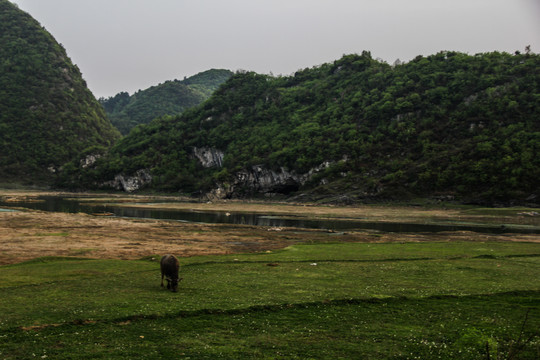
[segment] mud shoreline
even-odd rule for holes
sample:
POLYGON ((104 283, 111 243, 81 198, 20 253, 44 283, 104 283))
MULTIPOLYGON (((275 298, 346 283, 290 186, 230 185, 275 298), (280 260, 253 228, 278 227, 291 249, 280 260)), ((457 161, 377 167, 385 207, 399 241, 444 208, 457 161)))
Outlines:
MULTIPOLYGON (((108 259, 136 259, 157 254, 172 253, 182 257, 201 255, 273 251, 297 243, 336 242, 472 241, 519 241, 540 242, 540 234, 481 234, 462 231, 456 232, 399 234, 373 231, 358 231, 334 233, 323 230, 288 228, 272 228, 260 226, 220 224, 202 224, 160 220, 119 218, 78 213, 77 214, 22 210, 13 212, 0 212, 0 265, 13 264, 45 256, 63 256, 108 259)), ((465 220, 458 210, 432 209, 375 206, 341 207, 289 204, 261 203, 233 201, 216 203, 202 203, 186 202, 183 198, 166 197, 169 203, 147 203, 156 197, 99 194, 94 201, 102 201, 108 203, 121 203, 125 206, 144 206, 160 208, 184 208, 213 211, 247 211, 286 215, 303 216, 310 218, 346 218, 351 219, 366 218, 377 221, 422 221, 437 219, 450 219, 465 220)), ((0 190, 0 196, 5 202, 7 198, 15 210, 18 201, 34 199, 42 195, 57 195, 61 193, 0 190)), ((468 220, 480 221, 486 217, 471 215, 468 220)), ((527 217, 514 219, 518 222, 531 222, 527 217)), ((63 192, 62 196, 71 196, 63 192)))

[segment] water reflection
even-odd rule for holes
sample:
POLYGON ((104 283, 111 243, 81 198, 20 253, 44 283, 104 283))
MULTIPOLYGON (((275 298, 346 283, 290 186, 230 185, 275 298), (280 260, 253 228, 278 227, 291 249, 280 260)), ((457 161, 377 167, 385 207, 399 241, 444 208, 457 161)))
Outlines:
POLYGON ((540 233, 540 229, 532 228, 520 228, 500 226, 487 226, 431 224, 421 224, 352 221, 338 220, 313 220, 290 217, 267 216, 256 213, 230 213, 214 211, 210 212, 179 210, 166 210, 116 206, 94 204, 90 202, 85 202, 84 198, 78 199, 49 196, 43 196, 37 201, 10 203, 0 202, 0 206, 13 206, 45 211, 56 212, 99 214, 109 214, 120 217, 144 218, 204 223, 241 224, 270 227, 292 227, 316 229, 325 229, 337 231, 360 229, 367 229, 388 232, 398 232, 402 233, 419 232, 468 231, 487 233, 540 233))

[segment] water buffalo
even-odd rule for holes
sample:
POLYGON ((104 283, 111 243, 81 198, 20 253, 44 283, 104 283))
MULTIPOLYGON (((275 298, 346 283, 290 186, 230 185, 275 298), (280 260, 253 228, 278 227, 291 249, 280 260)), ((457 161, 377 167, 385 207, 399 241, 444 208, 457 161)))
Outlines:
POLYGON ((179 267, 179 262, 177 258, 173 255, 167 254, 162 257, 160 262, 161 272, 161 286, 164 287, 163 280, 165 276, 167 283, 167 288, 174 292, 177 292, 178 282, 183 279, 178 277, 179 267))

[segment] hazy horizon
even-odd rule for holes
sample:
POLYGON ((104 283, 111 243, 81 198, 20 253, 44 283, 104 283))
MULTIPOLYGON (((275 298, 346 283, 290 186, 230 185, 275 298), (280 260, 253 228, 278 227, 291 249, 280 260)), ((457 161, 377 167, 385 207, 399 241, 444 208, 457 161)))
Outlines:
POLYGON ((96 0, 89 2, 76 2, 68 0, 11 0, 37 20, 65 47, 70 58, 81 70, 86 81, 96 97, 108 97, 122 91, 132 93, 168 80, 181 79, 212 68, 228 69, 234 71, 241 69, 265 73, 289 75, 298 70, 338 59, 344 54, 359 53, 365 50, 370 51, 373 57, 392 63, 397 59, 407 62, 418 55, 430 55, 444 50, 457 51, 473 54, 492 51, 523 51, 528 44, 536 54, 540 49, 540 2, 533 0, 458 0, 451 2, 439 0, 413 0, 406 2, 394 0, 254 0, 232 0, 227 2, 215 0, 161 0, 157 2, 146 0, 96 0))

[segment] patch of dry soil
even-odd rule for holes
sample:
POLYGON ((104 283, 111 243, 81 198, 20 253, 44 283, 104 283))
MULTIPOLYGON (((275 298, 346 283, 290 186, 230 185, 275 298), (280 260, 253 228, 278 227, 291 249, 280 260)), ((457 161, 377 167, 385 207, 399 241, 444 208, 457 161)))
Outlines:
MULTIPOLYGON (((481 234, 469 232, 415 233, 385 233, 367 230, 336 233, 320 230, 285 228, 281 229, 243 225, 185 223, 176 221, 132 219, 82 214, 56 213, 37 211, 17 211, 13 212, 0 212, 0 265, 11 264, 45 256, 65 256, 113 259, 137 259, 147 256, 169 253, 182 257, 201 255, 256 252, 280 249, 295 243, 342 242, 394 242, 417 241, 521 241, 540 242, 540 234, 481 234)), ((93 200, 105 203, 120 203, 124 206, 130 206, 211 211, 250 212, 319 218, 361 219, 375 221, 429 222, 435 220, 483 221, 490 222, 495 220, 484 216, 464 216, 457 210, 372 206, 345 207, 313 206, 302 204, 277 204, 234 201, 214 203, 195 203, 182 198, 166 197, 171 203, 147 204, 155 200, 164 200, 156 197, 112 194, 98 196, 93 200)), ((0 190, 0 197, 15 208, 18 201, 38 201, 39 195, 75 196, 79 194, 0 190)), ((533 221, 524 217, 494 219, 508 223, 533 221)), ((536 217, 532 224, 538 223, 536 217)))
POLYGON ((168 221, 132 219, 96 216, 84 214, 53 213, 37 211, 0 212, 0 265, 16 263, 44 256, 67 256, 93 258, 122 259, 138 259, 150 255, 170 253, 183 257, 199 255, 257 252, 280 249, 295 243, 307 243, 335 241, 351 242, 434 241, 453 241, 457 240, 476 241, 540 241, 539 235, 506 234, 498 235, 480 234, 464 232, 429 234, 402 234, 367 232, 354 232, 338 234, 317 230, 306 230, 289 228, 281 229, 241 225, 199 224, 168 221))

